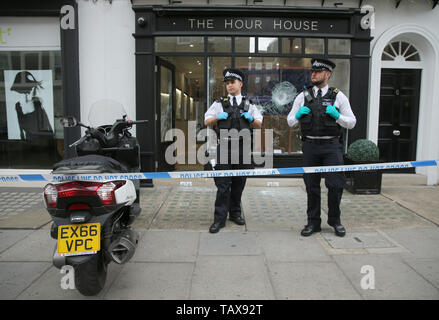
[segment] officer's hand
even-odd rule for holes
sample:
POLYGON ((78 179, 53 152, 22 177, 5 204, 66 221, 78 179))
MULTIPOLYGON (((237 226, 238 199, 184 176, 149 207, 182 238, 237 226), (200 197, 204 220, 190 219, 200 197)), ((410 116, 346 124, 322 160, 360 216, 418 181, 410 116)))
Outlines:
POLYGON ((340 117, 340 113, 339 112, 334 105, 329 105, 331 106, 327 106, 326 110, 326 114, 328 114, 333 118, 336 120, 340 117))
POLYGON ((217 116, 217 120, 226 120, 228 118, 228 114, 227 112, 223 112, 218 115, 217 116))
POLYGON ((302 116, 309 114, 311 111, 308 107, 304 106, 302 106, 296 114, 295 117, 298 121, 302 116))
POLYGON ((255 120, 254 119, 250 114, 249 112, 245 112, 241 114, 241 117, 243 117, 248 121, 251 123, 255 120))

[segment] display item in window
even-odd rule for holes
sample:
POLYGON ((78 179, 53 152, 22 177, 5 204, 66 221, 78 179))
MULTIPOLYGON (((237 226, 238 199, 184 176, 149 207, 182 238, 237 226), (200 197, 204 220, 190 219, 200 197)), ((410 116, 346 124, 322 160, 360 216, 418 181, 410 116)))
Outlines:
POLYGON ((15 109, 18 121, 20 140, 32 140, 39 137, 48 137, 52 138, 54 134, 52 127, 47 114, 42 104, 43 102, 40 93, 46 90, 41 81, 37 80, 31 72, 27 71, 20 71, 15 76, 15 78, 10 90, 19 93, 24 98, 15 102, 15 109))

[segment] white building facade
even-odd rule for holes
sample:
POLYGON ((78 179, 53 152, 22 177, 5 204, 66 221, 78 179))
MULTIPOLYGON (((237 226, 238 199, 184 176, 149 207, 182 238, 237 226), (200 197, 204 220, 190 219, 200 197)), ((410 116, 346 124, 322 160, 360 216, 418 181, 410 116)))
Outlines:
MULTIPOLYGON (((136 130, 142 149, 142 170, 149 171, 201 169, 196 164, 191 166, 167 166, 163 161, 164 151, 169 144, 162 138, 166 129, 179 128, 186 132, 189 120, 202 126, 202 115, 215 98, 224 93, 220 79, 224 67, 238 67, 244 69, 249 82, 244 89, 263 107, 265 128, 274 127, 275 166, 301 166, 299 133, 288 128, 284 117, 289 104, 281 105, 273 103, 273 92, 282 91, 280 85, 288 82, 298 93, 309 79, 309 60, 314 56, 332 59, 337 63, 331 85, 338 87, 348 95, 357 118, 357 127, 345 135, 346 145, 360 138, 366 138, 378 143, 383 161, 398 161, 439 159, 439 145, 436 138, 439 127, 439 26, 437 1, 342 1, 303 1, 281 0, 276 1, 194 0, 171 1, 167 0, 119 0, 105 1, 78 0, 68 2, 75 10, 75 29, 61 31, 61 38, 54 40, 63 58, 63 114, 75 114, 86 123, 90 106, 97 100, 110 99, 122 102, 130 119, 150 119, 151 126, 136 130), (73 106, 73 95, 79 100, 73 106)), ((11 9, 5 8, 0 11, 0 27, 3 33, 14 23, 14 16, 31 14, 32 10, 21 12, 15 1, 11 9)), ((439 182, 439 167, 416 168, 417 173, 426 174, 429 186, 439 182)), ((0 43, 0 53, 24 50, 18 44, 10 46, 0 43)), ((54 15, 62 6, 54 2, 53 6, 46 9, 44 15, 54 15)), ((77 131, 64 138, 65 145, 80 135, 77 131)), ((4 160, 0 165, 5 168, 13 167, 10 160, 4 160)), ((34 167, 51 167, 35 163, 34 167)), ((19 152, 7 147, 8 152, 19 152)), ((8 140, 5 135, 0 140, 8 140)))

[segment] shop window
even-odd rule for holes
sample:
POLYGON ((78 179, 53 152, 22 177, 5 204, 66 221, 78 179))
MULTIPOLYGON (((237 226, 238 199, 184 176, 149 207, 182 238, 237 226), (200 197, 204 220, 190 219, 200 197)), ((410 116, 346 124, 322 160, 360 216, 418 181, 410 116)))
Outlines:
MULTIPOLYGON (((162 113, 161 117, 162 121, 161 125, 164 126, 168 131, 170 127, 182 130, 186 139, 185 144, 186 149, 185 152, 186 159, 185 164, 176 164, 175 170, 202 170, 202 166, 198 164, 188 164, 189 153, 193 149, 188 149, 188 121, 196 121, 195 125, 197 132, 204 126, 204 114, 205 112, 204 103, 206 99, 205 94, 205 86, 204 73, 205 67, 203 58, 195 56, 160 56, 160 58, 166 61, 173 68, 161 68, 162 90, 163 95, 161 101, 162 113), (173 101, 172 110, 175 115, 174 119, 171 118, 169 109, 171 105, 168 101, 167 95, 174 94, 173 101), (173 70, 175 82, 173 85, 174 91, 170 92, 172 75, 169 70, 173 70), (167 121, 163 122, 164 117, 167 121)), ((162 137, 167 133, 161 126, 162 131, 162 137)), ((199 142, 197 149, 202 145, 199 142)))
POLYGON ((301 54, 302 52, 302 38, 298 38, 291 37, 287 38, 282 38, 282 53, 287 54, 301 54))
POLYGON ((189 37, 178 36, 180 37, 155 37, 155 51, 158 52, 204 52, 204 37, 193 37, 187 36, 189 37))
POLYGON ((306 38, 305 41, 305 54, 324 54, 325 49, 324 48, 324 39, 316 38, 306 38))
MULTIPOLYGON (((169 57, 165 55, 160 57, 175 66, 175 98, 173 126, 186 132, 188 120, 197 120, 197 128, 204 127, 204 113, 214 100, 227 94, 223 80, 223 70, 232 66, 242 70, 246 77, 243 88, 243 93, 248 95, 252 99, 264 116, 263 128, 273 129, 274 147, 275 154, 294 154, 301 153, 302 143, 300 139, 300 127, 290 128, 286 119, 296 97, 303 89, 305 85, 310 85, 311 65, 311 58, 315 55, 325 55, 337 64, 329 82, 330 86, 336 87, 349 97, 350 59, 336 59, 336 55, 350 55, 351 40, 347 39, 327 39, 328 49, 325 48, 325 39, 319 38, 275 37, 250 37, 240 36, 232 37, 215 36, 206 38, 207 47, 203 50, 203 37, 198 37, 198 49, 206 54, 205 58, 186 55, 169 57), (263 54, 274 55, 280 52, 285 55, 293 54, 302 55, 311 55, 307 57, 302 56, 296 57, 286 56, 268 57, 263 54), (237 55, 231 58, 232 46, 237 55), (207 68, 207 78, 204 80, 205 68, 207 68), (216 53, 210 57, 208 53, 216 53), (255 52, 258 56, 252 56, 255 52)), ((180 52, 187 52, 172 49, 177 45, 177 37, 157 37, 156 42, 156 50, 180 52)), ((203 168, 198 165, 194 166, 176 165, 176 170, 199 170, 203 168)), ((265 151, 263 140, 261 151, 265 151)))
POLYGON ((332 73, 331 77, 329 80, 329 86, 338 88, 341 91, 349 98, 350 76, 350 59, 336 59, 330 58, 336 65, 336 67, 332 73))
POLYGON ((231 57, 208 57, 208 87, 209 85, 208 92, 209 92, 208 99, 208 107, 212 104, 214 100, 219 98, 222 96, 226 96, 227 94, 223 80, 224 78, 223 74, 223 70, 231 67, 231 57))
POLYGON ((232 47, 231 45, 232 41, 232 37, 208 37, 208 52, 223 53, 228 53, 232 51, 232 47))
POLYGON ((350 39, 328 39, 328 54, 339 54, 350 55, 351 43, 350 39))
MULTIPOLYGON (((303 89, 305 85, 310 85, 311 65, 311 58, 256 57, 237 57, 235 62, 236 66, 244 72, 246 79, 243 89, 244 92, 248 94, 260 110, 264 117, 263 128, 273 129, 273 146, 275 154, 289 154, 301 152, 302 142, 300 139, 300 127, 293 128, 289 127, 286 119, 293 105, 295 98, 303 89)), ((349 96, 350 59, 330 59, 337 64, 336 68, 332 74, 329 85, 340 89, 344 93, 349 96)), ((262 151, 264 151, 264 142, 262 146, 262 151)))
POLYGON ((407 61, 421 61, 420 56, 418 50, 412 45, 404 41, 395 41, 388 44, 385 48, 382 55, 382 61, 396 61, 400 62, 407 61))
POLYGON ((258 40, 258 53, 278 53, 278 38, 273 38, 259 37, 258 40))
POLYGON ((0 51, 0 166, 14 168, 49 168, 63 157, 64 135, 64 130, 59 121, 63 115, 62 92, 62 75, 60 63, 60 51, 0 51))
MULTIPOLYGON (((247 79, 244 86, 244 90, 254 102, 260 110, 264 117, 263 126, 265 128, 273 129, 273 146, 275 154, 284 154, 301 152, 301 144, 298 127, 292 128, 288 126, 286 118, 292 107, 295 98, 302 90, 304 85, 309 83, 311 59, 307 58, 254 57, 240 57, 236 59, 236 67, 243 71, 247 79)), ((262 151, 264 151, 264 142, 262 146, 262 151)))
POLYGON ((235 52, 240 53, 255 53, 255 37, 235 37, 235 52))
POLYGON ((28 52, 30 53, 25 53, 23 54, 25 62, 24 65, 24 69, 32 70, 36 70, 40 68, 39 57, 40 59, 40 54, 37 52, 28 52))
POLYGON ((160 116, 161 122, 161 142, 165 141, 165 136, 168 130, 172 129, 172 116, 173 112, 172 107, 172 70, 169 69, 161 65, 161 81, 160 90, 161 118, 160 116))

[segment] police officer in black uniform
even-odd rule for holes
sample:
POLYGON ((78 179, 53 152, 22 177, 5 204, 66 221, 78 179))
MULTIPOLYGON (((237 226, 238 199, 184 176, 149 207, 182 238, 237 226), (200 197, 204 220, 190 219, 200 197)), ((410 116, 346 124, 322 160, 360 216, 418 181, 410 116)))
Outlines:
MULTIPOLYGON (((218 129, 218 144, 216 156, 216 163, 213 170, 223 170, 246 169, 251 168, 251 162, 250 155, 244 155, 244 144, 251 145, 250 132, 242 137, 250 137, 249 142, 247 139, 239 137, 224 136, 224 132, 235 128, 239 132, 242 130, 251 130, 251 128, 261 128, 263 117, 254 104, 252 104, 248 97, 241 94, 241 91, 244 79, 244 75, 240 70, 228 68, 223 71, 224 79, 228 96, 222 97, 214 102, 210 107, 205 114, 205 126, 217 125, 218 129), (239 164, 232 164, 232 154, 238 153, 239 160, 239 164), (221 154, 221 149, 227 150, 227 155, 221 154), (240 146, 234 150, 233 145, 240 146), (231 141, 236 138, 239 141, 231 141)), ((245 221, 241 215, 241 196, 245 186, 246 180, 246 176, 234 176, 228 177, 213 178, 217 187, 217 192, 215 204, 214 222, 209 229, 209 233, 216 233, 224 226, 229 212, 229 219, 239 225, 244 225, 245 221)))
MULTIPOLYGON (((296 97, 292 109, 287 118, 288 123, 291 127, 300 122, 302 139, 303 163, 304 167, 317 166, 343 165, 343 152, 341 138, 343 128, 352 129, 356 123, 356 119, 353 113, 348 98, 336 88, 328 86, 328 82, 336 65, 332 61, 324 59, 311 59, 312 71, 311 79, 313 86, 308 87, 296 97)), ((307 209, 308 223, 301 232, 301 236, 309 236, 313 233, 321 231, 321 192, 320 188, 321 174, 317 173, 303 174, 307 193, 307 209)), ((346 177, 342 172, 335 172, 325 174, 325 184, 328 189, 328 224, 333 227, 336 235, 342 237, 347 233, 341 222, 340 204, 346 177)))

